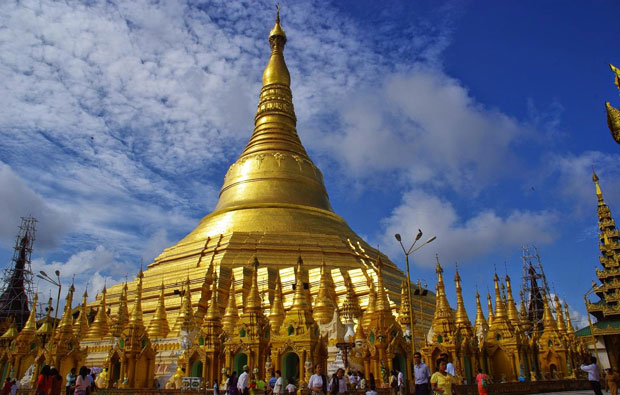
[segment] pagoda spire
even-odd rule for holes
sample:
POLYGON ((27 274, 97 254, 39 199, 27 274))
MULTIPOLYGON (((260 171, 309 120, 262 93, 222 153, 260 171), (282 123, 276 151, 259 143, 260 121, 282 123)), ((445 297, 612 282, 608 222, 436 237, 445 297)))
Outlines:
POLYGON ((220 344, 220 336, 222 332, 222 323, 218 299, 218 290, 217 277, 214 272, 211 282, 212 286, 210 303, 207 309, 202 326, 202 332, 204 335, 205 345, 209 348, 213 348, 220 344))
POLYGON ((185 283, 180 310, 175 322, 174 327, 171 333, 178 334, 182 331, 191 332, 191 330, 195 329, 195 320, 192 305, 190 286, 190 281, 189 276, 185 283))
POLYGON ((143 279, 144 275, 141 267, 138 276, 138 282, 136 290, 136 295, 133 308, 130 316, 128 322, 128 326, 134 329, 144 330, 145 328, 143 319, 142 300, 143 279))
POLYGON ((214 265, 210 265, 205 275, 200 294, 200 298, 197 305, 195 313, 195 317, 198 325, 200 326, 208 308, 209 303, 211 296, 211 284, 214 277, 214 265))
POLYGON ((495 313, 493 319, 494 322, 498 320, 508 319, 507 314, 503 300, 500 291, 499 278, 496 272, 494 278, 495 300, 495 313))
POLYGON ((52 305, 52 298, 50 297, 48 301, 48 307, 46 308, 47 314, 45 320, 42 325, 38 328, 37 333, 37 335, 41 336, 45 340, 49 339, 49 335, 51 335, 52 334, 53 326, 51 322, 52 318, 51 317, 51 311, 53 310, 52 305))
POLYGON ((125 282, 120 296, 118 308, 116 316, 110 329, 110 334, 114 337, 120 337, 122 331, 126 328, 129 321, 128 301, 127 300, 128 286, 126 282, 125 282))
POLYGON ((313 308, 313 316, 315 321, 321 324, 327 324, 332 320, 334 311, 337 309, 335 301, 332 298, 331 291, 334 287, 334 285, 332 277, 326 266, 325 260, 323 259, 321 264, 320 275, 320 281, 319 288, 313 308))
POLYGON ((215 274, 214 274, 211 282, 212 284, 211 296, 211 300, 209 305, 207 309, 205 319, 211 322, 215 321, 220 322, 220 312, 218 304, 217 291, 217 278, 215 274))
POLYGON ((598 216, 599 238, 600 242, 599 247, 601 254, 600 261, 604 268, 612 268, 617 266, 620 260, 620 237, 610 210, 603 198, 603 195, 599 183, 599 179, 594 170, 592 178, 595 184, 595 188, 598 201, 598 207, 597 212, 598 216))
POLYGON ((378 257, 376 262, 378 273, 377 277, 378 279, 377 291, 375 312, 377 313, 384 312, 388 312, 391 316, 391 310, 388 298, 385 289, 383 281, 382 271, 383 263, 380 257, 378 257))
POLYGON ((487 332, 489 328, 489 326, 484 316, 480 300, 480 296, 478 290, 476 290, 476 313, 475 328, 477 334, 483 334, 487 332))
POLYGON ((455 324, 456 322, 457 327, 471 327, 471 323, 468 317, 465 307, 462 294, 461 279, 457 265, 456 269, 454 281, 455 281, 457 298, 457 306, 455 324))
MULTIPOLYGON (((352 282, 345 272, 344 280, 347 293, 342 307, 342 316, 345 321, 352 321, 358 318, 362 315, 361 310, 358 299, 355 292, 352 282)), ((362 320, 360 319, 358 326, 362 326, 362 320)))
MULTIPOLYGON (((244 309, 244 315, 249 312, 257 312, 262 311, 262 306, 261 299, 259 294, 258 285, 258 270, 259 262, 256 256, 254 256, 252 266, 253 267, 251 281, 251 285, 246 302, 244 309)), ((302 291, 302 296, 306 297, 304 296, 302 291)), ((295 299, 293 303, 295 305, 295 299)), ((303 282, 302 287, 303 289, 303 282)))
POLYGON ((158 304, 155 312, 149 324, 147 332, 150 338, 165 338, 170 331, 166 310, 165 303, 165 288, 163 280, 160 287, 160 294, 158 304))
POLYGON ((80 309, 78 317, 74 326, 74 334, 79 338, 84 338, 89 330, 89 326, 87 314, 87 299, 88 295, 87 290, 85 290, 83 296, 82 304, 80 305, 80 309))
POLYGON ((284 320, 285 316, 285 312, 283 304, 283 300, 282 287, 280 274, 278 269, 275 282, 275 291, 274 296, 269 315, 269 320, 271 327, 273 333, 278 333, 281 325, 284 320))
POLYGON ((542 295, 543 293, 543 302, 544 306, 543 319, 543 332, 553 331, 557 331, 557 325, 551 312, 548 301, 546 292, 543 290, 542 295))
POLYGON ((508 318, 513 326, 516 328, 520 328, 520 323, 519 314, 517 310, 515 300, 514 301, 511 285, 511 280, 507 273, 505 278, 507 293, 506 305, 507 309, 508 318))
POLYGON ((225 311, 222 321, 224 331, 230 336, 234 331, 237 323, 239 319, 239 312, 237 307, 236 300, 235 281, 234 274, 231 274, 230 287, 228 298, 228 302, 225 311))
POLYGON ((532 322, 530 320, 526 306, 523 292, 521 290, 520 295, 521 301, 520 306, 519 319, 522 330, 529 333, 533 328, 532 322))
POLYGON ((35 338, 37 329, 36 324, 36 306, 38 302, 38 294, 34 294, 32 308, 29 315, 27 320, 24 326, 16 337, 15 342, 19 343, 28 344, 35 338))
POLYGON ((106 310, 106 297, 107 289, 105 285, 102 291, 102 295, 98 310, 94 320, 88 331, 86 335, 86 340, 100 340, 104 338, 109 332, 109 319, 106 310))
POLYGON ((489 326, 492 325, 494 318, 493 305, 492 307, 491 297, 489 293, 487 293, 487 297, 488 317, 488 322, 489 326))
POLYGON ((447 299, 445 292, 445 287, 443 277, 443 269, 439 261, 438 257, 436 257, 437 261, 436 269, 437 279, 437 293, 436 297, 438 300, 436 304, 437 306, 432 324, 434 336, 442 336, 442 340, 452 336, 456 329, 452 313, 452 310, 447 299))
POLYGON ((289 311, 301 311, 305 312, 310 310, 310 309, 307 303, 307 298, 304 292, 303 275, 302 267, 303 263, 301 256, 299 256, 298 259, 295 274, 295 290, 293 298, 293 302, 291 307, 289 311))
POLYGON ((411 309, 408 291, 407 286, 408 282, 404 279, 401 283, 401 303, 398 316, 398 320, 405 333, 407 327, 409 329, 412 336, 414 332, 410 317, 411 309))
POLYGON ((556 310, 556 314, 557 328, 560 332, 561 334, 566 335, 567 333, 567 328, 564 319, 564 314, 562 310, 562 306, 559 299, 557 295, 554 295, 554 301, 556 310))
POLYGON ((575 330, 572 324, 572 320, 571 320, 567 302, 565 300, 564 305, 564 311, 566 315, 566 329, 568 334, 574 334, 575 332, 575 330))
POLYGON ((376 308, 376 302, 377 296, 376 289, 374 283, 374 281, 371 276, 367 276, 368 288, 368 302, 365 310, 362 315, 361 321, 362 329, 365 331, 367 331, 369 327, 376 308))
POLYGON ((58 324, 57 329, 58 333, 68 330, 69 332, 73 332, 73 326, 72 307, 71 309, 72 304, 73 296, 75 289, 74 285, 72 283, 66 298, 62 316, 58 324))

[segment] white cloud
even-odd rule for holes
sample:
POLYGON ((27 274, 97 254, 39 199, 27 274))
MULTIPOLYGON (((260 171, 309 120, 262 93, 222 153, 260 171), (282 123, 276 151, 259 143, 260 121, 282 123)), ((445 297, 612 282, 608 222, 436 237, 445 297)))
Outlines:
POLYGON ((49 249, 58 246, 62 236, 72 228, 70 216, 67 212, 59 211, 40 195, 31 189, 29 185, 21 178, 7 165, 0 161, 0 210, 0 240, 5 246, 12 247, 21 221, 21 217, 34 216, 38 221, 36 225, 36 248, 49 249))
POLYGON ((433 265, 435 253, 439 252, 441 260, 447 262, 464 261, 490 253, 516 247, 533 242, 539 245, 552 242, 557 235, 553 228, 556 217, 554 213, 544 212, 514 211, 502 217, 492 210, 486 210, 467 218, 461 218, 451 203, 419 190, 413 190, 404 194, 401 204, 393 210, 391 215, 383 221, 383 230, 382 236, 387 252, 398 254, 397 246, 393 241, 394 233, 401 233, 414 237, 418 228, 428 232, 422 241, 433 235, 438 239, 420 250, 414 260, 417 264, 429 266, 433 265))

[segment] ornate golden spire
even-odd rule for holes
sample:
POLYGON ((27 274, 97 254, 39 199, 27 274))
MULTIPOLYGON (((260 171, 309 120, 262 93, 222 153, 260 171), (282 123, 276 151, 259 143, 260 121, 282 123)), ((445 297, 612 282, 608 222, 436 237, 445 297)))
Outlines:
POLYGON ((471 328, 471 323, 468 317, 464 304, 462 293, 461 282, 461 278, 458 271, 458 265, 456 269, 454 281, 455 281, 457 298, 457 306, 455 324, 456 322, 457 327, 466 327, 471 328))
POLYGON ((510 278, 507 273, 505 277, 507 292, 507 297, 506 301, 508 317, 512 325, 516 328, 520 328, 520 323, 519 316, 513 296, 511 286, 511 282, 510 278))
POLYGON ((361 320, 362 328, 365 331, 367 331, 369 327, 376 308, 376 291, 373 279, 371 277, 367 277, 368 285, 368 301, 365 312, 364 310, 361 320))
MULTIPOLYGON (((251 285, 243 312, 244 315, 249 312, 255 312, 262 311, 262 306, 261 299, 259 294, 258 285, 258 270, 259 262, 256 256, 254 256, 252 266, 253 268, 251 281, 251 285)), ((303 294, 303 289, 302 290, 302 295, 305 297, 303 294)), ((293 303, 295 305, 295 299, 293 303)), ((303 282, 302 284, 302 289, 303 287, 303 282)))
POLYGON ((315 321, 321 324, 327 324, 332 320, 334 311, 336 308, 336 303, 332 298, 331 291, 334 287, 333 279, 330 272, 327 270, 325 260, 323 260, 321 266, 321 272, 319 288, 313 308, 313 317, 315 321))
POLYGON ((176 319, 173 329, 171 332, 173 334, 179 334, 181 330, 189 332, 194 329, 196 325, 192 305, 190 286, 190 280, 188 276, 182 297, 180 312, 176 319))
MULTIPOLYGON (((399 311, 398 320, 404 331, 405 327, 411 327, 410 312, 411 307, 410 304, 408 291, 407 286, 407 281, 403 280, 401 283, 401 303, 399 311)), ((411 329, 412 333, 414 331, 411 329)))
POLYGON ((142 303, 142 297, 143 279, 144 275, 141 267, 138 276, 138 282, 136 291, 136 295, 133 308, 128 322, 128 326, 134 329, 145 330, 143 318, 142 303))
POLYGON ((15 320, 11 320, 11 321, 8 328, 5 332, 0 338, 1 339, 5 340, 9 340, 9 341, 15 338, 19 333, 15 320))
POLYGON ((165 338, 170 331, 166 310, 165 303, 165 288, 163 280, 160 287, 160 295, 157 307, 155 312, 149 324, 147 332, 150 338, 165 338))
POLYGON ((286 41, 286 36, 277 15, 275 25, 269 36, 271 55, 263 74, 263 82, 256 114, 254 132, 243 153, 227 173, 214 214, 224 210, 247 208, 263 204, 292 204, 302 208, 309 207, 332 211, 321 173, 311 161, 299 138, 296 128, 296 119, 290 86, 290 75, 284 59, 283 52, 286 41))
POLYGON ((239 314, 236 302, 236 295, 234 281, 235 283, 234 274, 231 274, 230 287, 228 298, 228 301, 222 321, 224 331, 229 335, 233 334, 237 323, 239 319, 239 314))
POLYGON ((275 284, 275 289, 274 298, 271 307, 269 315, 269 320, 271 327, 273 333, 279 333, 279 330, 285 317, 285 312, 283 304, 283 300, 282 287, 280 274, 278 269, 275 284))
POLYGON ((310 333, 312 336, 311 329, 315 324, 310 307, 307 301, 307 297, 304 291, 304 275, 302 267, 303 263, 301 256, 298 258, 295 277, 296 282, 292 305, 286 315, 280 331, 282 335, 284 331, 288 333, 291 324, 294 329, 296 336, 305 333, 310 333))
POLYGON ((550 309, 546 293, 543 289, 542 293, 544 306, 543 319, 544 328, 543 330, 544 332, 557 330, 557 326, 550 309))
POLYGON ((204 336, 205 347, 212 349, 219 346, 221 344, 220 337, 222 330, 222 323, 218 299, 218 288, 217 277, 214 272, 211 282, 212 286, 211 295, 211 300, 206 312, 202 326, 202 332, 204 336))
POLYGON ((303 275, 302 267, 303 261, 300 255, 297 262, 295 279, 296 283, 292 306, 291 305, 290 311, 309 311, 310 309, 307 303, 307 298, 304 292, 303 275))
POLYGON ((529 318, 528 315, 527 309, 525 305, 525 301, 523 292, 521 290, 520 295, 521 302, 520 307, 520 322, 522 330, 527 332, 531 331, 533 327, 532 323, 529 318))
MULTIPOLYGON (((605 102, 606 109, 607 113, 607 123, 613 138, 616 142, 620 144, 620 111, 612 106, 609 102, 605 102)), ((619 90, 620 88, 620 70, 611 64, 609 64, 610 68, 614 74, 614 81, 619 90)))
POLYGON ((88 294, 86 289, 83 295, 82 305, 81 303, 79 315, 74 326, 74 334, 79 338, 84 338, 89 330, 89 326, 87 314, 87 300, 88 294))
POLYGON ((432 325, 434 336, 440 336, 445 339, 455 333, 456 328, 455 325, 451 307, 450 306, 445 293, 445 287, 443 279, 443 269, 439 261, 438 257, 436 257, 437 261, 436 269, 437 279, 437 293, 436 298, 438 299, 436 303, 437 308, 436 309, 433 320, 432 325))
POLYGON ((39 328, 37 331, 37 335, 39 335, 45 337, 51 335, 53 328, 51 321, 52 320, 51 316, 52 306, 52 298, 50 297, 48 301, 47 314, 44 322, 39 328))
POLYGON ((72 305, 72 301, 75 288, 73 284, 70 285, 69 291, 66 297, 64 310, 61 318, 58 325, 57 330, 59 333, 64 331, 73 332, 73 328, 72 305))
POLYGON ((211 282, 212 284, 211 296, 211 300, 206 312, 205 320, 212 322, 216 321, 220 323, 220 310, 218 305, 217 292, 217 278, 215 274, 214 274, 211 282))
POLYGON ((105 285, 102 291, 102 296, 96 316, 86 335, 86 340, 99 340, 104 338, 108 334, 109 330, 109 321, 106 309, 106 295, 107 289, 105 285))
MULTIPOLYGON (((342 316, 345 321, 352 321, 356 319, 362 315, 358 300, 351 280, 346 271, 343 276, 347 293, 342 307, 342 316)), ((357 326, 362 326, 362 320, 360 319, 357 326)))
POLYGON ((493 319, 494 322, 499 320, 503 320, 508 318, 502 298, 500 293, 499 278, 496 272, 494 278, 495 300, 495 311, 493 319))
POLYGON ((110 328, 110 334, 114 337, 120 337, 122 331, 126 328, 129 321, 129 317, 127 297, 128 287, 126 281, 125 283, 120 296, 118 308, 116 316, 110 328))
POLYGON ((476 290, 476 317, 475 324, 476 332, 479 333, 482 331, 484 332, 488 331, 489 326, 484 316, 482 309, 480 300, 480 296, 478 292, 478 290, 476 290))
POLYGON ((383 263, 379 255, 377 259, 376 264, 378 271, 378 277, 377 275, 378 280, 375 312, 379 313, 380 312, 388 312, 391 316, 391 310, 388 298, 385 289, 383 281, 382 271, 383 263))
POLYGON ((568 306, 566 302, 564 302, 564 310, 566 314, 566 326, 567 332, 570 336, 570 334, 574 334, 575 332, 574 328, 572 324, 572 320, 571 320, 569 311, 568 306))
POLYGON ((554 299, 556 311, 557 328, 560 332, 562 334, 567 334, 567 328, 564 319, 564 313, 563 313, 561 304, 557 295, 554 295, 554 299))
POLYGON ((210 265, 205 275, 203 283, 201 289, 200 297, 195 313, 195 317, 198 325, 200 326, 208 308, 209 303, 211 296, 211 287, 214 276, 213 269, 214 271, 214 265, 210 265))
MULTIPOLYGON (((606 268, 615 268, 618 264, 620 257, 620 237, 610 210, 603 198, 602 192, 599 183, 599 179, 594 170, 592 178, 595 184, 598 205, 597 212, 598 216, 599 238, 600 242, 599 247, 601 254, 599 258, 602 265, 606 268)), ((607 274, 597 270, 597 274, 602 282, 607 278, 607 274)))
POLYGON ((491 297, 489 293, 487 293, 487 297, 488 313, 488 322, 489 326, 492 325, 494 317, 493 308, 491 300, 491 297))
POLYGON ((38 301, 38 294, 34 293, 33 302, 29 317, 24 326, 17 337, 16 341, 28 342, 35 337, 37 329, 36 324, 36 308, 38 301))

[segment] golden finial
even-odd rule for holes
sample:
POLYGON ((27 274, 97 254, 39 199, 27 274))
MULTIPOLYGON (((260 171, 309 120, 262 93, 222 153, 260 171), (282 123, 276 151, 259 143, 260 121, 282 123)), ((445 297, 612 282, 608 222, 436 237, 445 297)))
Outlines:
POLYGON ((564 320, 564 316, 559 298, 558 297, 557 295, 558 294, 554 295, 554 301, 556 310, 556 314, 557 328, 562 334, 566 334, 567 332, 567 328, 564 320))
POLYGON ((375 312, 377 296, 375 287, 374 282, 371 277, 367 276, 368 286, 368 302, 366 306, 366 310, 363 312, 361 322, 362 326, 365 331, 369 328, 372 318, 375 312))
POLYGON ((543 314, 544 332, 553 330, 557 330, 557 326, 550 309, 547 297, 546 291, 544 289, 542 292, 544 308, 543 314))
POLYGON ((127 282, 125 282, 123 286, 119 301, 119 303, 116 316, 110 329, 110 334, 114 337, 120 337, 121 333, 126 327, 129 321, 128 302, 127 298, 128 288, 127 282))
POLYGON ((1 337, 1 339, 10 340, 14 339, 19 333, 14 319, 9 318, 10 322, 8 328, 5 332, 1 337))
POLYGON ((516 307, 516 304, 513 297, 511 285, 511 280, 507 273, 505 277, 507 294, 506 302, 507 312, 508 318, 513 326, 516 328, 520 328, 520 323, 519 314, 516 307))
POLYGON ((378 271, 377 279, 378 279, 377 287, 376 302, 375 312, 389 312, 391 315, 391 310, 388 298, 385 289, 383 281, 382 271, 383 263, 379 255, 376 260, 376 264, 378 271))
POLYGON ((596 193, 599 203, 600 206, 604 202, 603 198, 602 191, 599 184, 599 178, 593 169, 593 172, 592 179, 595 184, 596 193))
POLYGON ((456 318, 455 323, 459 326, 470 327, 471 323, 468 317, 465 307, 462 294, 461 282, 461 278, 459 274, 458 268, 458 264, 456 264, 456 269, 455 276, 454 280, 456 285, 457 303, 456 318))
POLYGON ((477 333, 481 330, 485 331, 488 330, 488 324, 484 316, 481 305, 479 292, 476 289, 476 315, 475 326, 477 333))
POLYGON ((332 320, 336 302, 331 297, 330 289, 334 288, 333 280, 330 273, 328 272, 325 261, 323 258, 321 265, 320 272, 320 281, 319 288, 313 308, 313 316, 314 320, 322 324, 326 324, 332 320))
POLYGON ((610 64, 609 65, 611 70, 614 74, 614 82, 618 89, 620 90, 620 69, 616 68, 614 65, 610 64))
POLYGON ((345 321, 352 321, 357 318, 361 315, 361 311, 357 297, 351 280, 347 272, 344 272, 343 276, 347 293, 342 307, 342 316, 345 321))
POLYGON ((244 309, 244 316, 248 312, 262 311, 262 305, 258 289, 258 271, 259 263, 258 258, 254 255, 252 263, 252 270, 251 285, 246 302, 246 305, 244 309))
POLYGON ((507 317, 504 304, 502 298, 500 291, 499 278, 496 272, 494 278, 495 300, 495 311, 493 319, 494 324, 499 320, 506 319, 507 317))
POLYGON ((567 333, 570 334, 574 334, 575 331, 573 326, 572 324, 572 320, 571 320, 567 302, 565 300, 564 305, 564 311, 566 315, 566 325, 567 333))
POLYGON ((104 338, 108 334, 109 330, 109 320, 106 309, 106 297, 107 289, 105 283, 102 292, 102 296, 96 316, 86 335, 86 340, 100 340, 104 338))
POLYGON ((87 299, 88 295, 87 290, 85 290, 83 296, 82 304, 80 306, 80 310, 76 325, 74 327, 74 334, 80 338, 84 338, 87 332, 88 332, 89 326, 87 314, 87 299))
POLYGON ((492 325, 494 318, 493 306, 492 305, 490 293, 487 293, 487 297, 488 313, 488 322, 489 326, 492 325))
POLYGON ((63 311, 63 314, 59 322, 57 329, 60 332, 67 328, 71 333, 73 330, 73 318, 71 314, 71 307, 72 303, 73 295, 75 288, 72 283, 69 289, 69 291, 66 297, 65 304, 63 311))
POLYGON ((144 275, 141 266, 138 276, 138 283, 136 289, 136 295, 130 319, 129 320, 129 326, 134 329, 144 330, 143 314, 142 307, 142 299, 143 279, 144 275))
POLYGON ((22 330, 23 333, 25 329, 28 332, 32 331, 34 333, 36 330, 36 308, 38 301, 38 295, 39 294, 35 293, 33 300, 32 308, 30 312, 29 317, 24 326, 22 330))
POLYGON ((236 302, 236 295, 234 281, 235 283, 234 274, 231 274, 230 287, 228 298, 228 301, 222 321, 224 331, 229 335, 233 334, 236 325, 239 319, 239 314, 236 302))
POLYGON ((275 291, 274 296, 269 315, 269 320, 271 327, 273 333, 278 333, 283 321, 285 317, 285 312, 283 304, 283 300, 282 287, 280 274, 278 269, 275 281, 275 291))
POLYGON ((212 282, 211 299, 209 306, 207 310, 205 320, 212 321, 218 321, 219 323, 220 317, 220 312, 218 304, 218 300, 217 295, 218 291, 217 284, 217 275, 213 274, 212 282))
POLYGON ((170 331, 169 323, 168 322, 165 304, 165 288, 163 279, 160 286, 160 294, 158 304, 155 312, 149 324, 147 332, 150 338, 165 338, 170 331))
POLYGON ((407 281, 403 280, 401 283, 401 303, 399 311, 398 318, 399 322, 403 328, 403 329, 407 326, 411 326, 410 313, 410 308, 411 310, 409 299, 409 295, 407 287, 407 281))
POLYGON ((303 291, 303 274, 302 270, 303 260, 299 255, 295 272, 295 290, 291 310, 303 310, 308 309, 306 296, 303 291))
POLYGON ((195 328, 196 324, 193 311, 192 304, 190 286, 189 274, 186 280, 184 288, 181 295, 182 299, 180 311, 176 319, 175 324, 171 333, 178 335, 181 330, 189 332, 195 328))

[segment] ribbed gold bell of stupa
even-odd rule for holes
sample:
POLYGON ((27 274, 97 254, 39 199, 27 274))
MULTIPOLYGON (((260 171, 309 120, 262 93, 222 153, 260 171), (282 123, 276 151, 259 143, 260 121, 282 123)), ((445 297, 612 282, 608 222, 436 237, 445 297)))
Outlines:
MULTIPOLYGON (((298 256, 303 256, 312 297, 316 297, 319 290, 321 263, 325 262, 326 270, 332 274, 335 290, 331 297, 337 299, 334 309, 340 308, 344 303, 347 293, 345 278, 350 277, 362 310, 367 308, 369 287, 367 282, 362 280, 370 270, 377 276, 368 256, 380 256, 384 264, 383 275, 388 301, 399 303, 401 282, 405 276, 386 256, 370 246, 353 231, 344 220, 333 211, 321 172, 310 158, 299 137, 291 90, 291 77, 284 58, 284 50, 287 39, 278 16, 269 36, 270 56, 263 74, 261 89, 254 121, 254 129, 244 150, 225 175, 217 204, 213 211, 202 219, 195 229, 176 244, 164 250, 144 272, 144 291, 143 300, 145 321, 149 322, 157 310, 161 279, 165 278, 166 294, 170 294, 181 286, 188 275, 190 280, 188 285, 192 293, 192 305, 199 314, 202 310, 197 300, 209 301, 208 295, 200 289, 210 292, 204 280, 210 270, 226 285, 233 275, 238 279, 232 290, 222 288, 224 302, 230 292, 246 298, 251 272, 243 268, 254 255, 261 261, 258 292, 273 295, 277 275, 280 270, 285 309, 292 303, 292 289, 283 285, 295 282, 293 266, 298 256)), ((180 297, 165 300, 169 323, 174 323, 181 310, 180 297)), ((108 290, 108 304, 115 312, 123 286, 117 285, 108 290)), ((230 332, 234 316, 224 314, 224 330, 230 332)), ((130 294, 136 287, 135 282, 129 284, 130 294)), ((269 309, 268 301, 260 308, 269 309)), ((391 303, 390 308, 396 309, 396 305, 391 303)))

